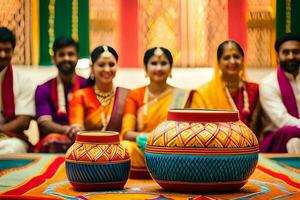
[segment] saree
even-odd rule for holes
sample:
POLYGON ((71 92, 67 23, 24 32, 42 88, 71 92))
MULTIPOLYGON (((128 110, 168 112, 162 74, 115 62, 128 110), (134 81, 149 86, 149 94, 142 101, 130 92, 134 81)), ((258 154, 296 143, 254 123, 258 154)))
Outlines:
POLYGON ((128 89, 119 87, 116 88, 114 96, 108 105, 102 106, 97 97, 92 86, 87 88, 82 89, 77 92, 75 92, 70 102, 69 109, 70 113, 69 118, 71 125, 76 125, 81 127, 85 130, 106 130, 119 132, 121 128, 122 116, 123 113, 125 100, 129 91, 128 89))
MULTIPOLYGON (((125 104, 125 108, 123 116, 123 121, 121 133, 121 138, 123 138, 127 131, 136 131, 141 133, 150 133, 156 126, 167 118, 168 110, 170 108, 184 108, 190 96, 190 91, 179 89, 171 88, 161 94, 157 97, 151 100, 147 101, 148 94, 148 90, 147 86, 133 90, 129 93, 125 104)), ((125 140, 120 143, 126 146, 131 156, 131 178, 148 178, 146 166, 144 158, 144 153, 140 149, 135 141, 129 141, 125 140)))
POLYGON ((259 89, 258 84, 246 81, 242 81, 242 86, 232 93, 226 93, 226 87, 221 78, 217 69, 215 69, 214 75, 212 80, 202 85, 195 91, 193 95, 191 104, 191 108, 211 109, 234 110, 238 110, 240 115, 240 120, 244 122, 255 133, 258 138, 260 137, 259 133, 260 125, 259 117, 261 110, 259 102, 259 89), (245 91, 248 97, 249 111, 245 112, 244 108, 245 91))

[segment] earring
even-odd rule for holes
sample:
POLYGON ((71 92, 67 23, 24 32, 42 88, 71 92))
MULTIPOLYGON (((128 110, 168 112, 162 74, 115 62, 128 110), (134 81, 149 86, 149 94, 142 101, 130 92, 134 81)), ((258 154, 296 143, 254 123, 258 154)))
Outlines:
POLYGON ((239 78, 243 81, 244 81, 244 73, 242 69, 239 74, 239 78))
POLYGON ((95 79, 95 77, 93 73, 90 74, 90 79, 93 80, 95 79))
POLYGON ((223 73, 221 69, 219 69, 218 72, 219 72, 219 76, 222 77, 223 75, 223 73))
POLYGON ((146 74, 145 72, 145 78, 149 77, 148 76, 147 72, 146 74))
POLYGON ((169 77, 171 80, 172 78, 172 74, 170 72, 169 77))

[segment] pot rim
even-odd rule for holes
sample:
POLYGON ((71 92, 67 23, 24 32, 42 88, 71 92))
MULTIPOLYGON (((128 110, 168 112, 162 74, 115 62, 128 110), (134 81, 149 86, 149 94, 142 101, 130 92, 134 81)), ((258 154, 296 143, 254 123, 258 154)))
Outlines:
POLYGON ((227 122, 238 121, 239 119, 239 112, 235 110, 228 110, 208 109, 189 109, 186 108, 182 109, 169 109, 168 114, 167 120, 182 121, 203 122, 227 122))
POLYGON ((76 137, 76 141, 81 142, 100 143, 119 143, 120 139, 119 138, 119 133, 114 131, 106 131, 96 130, 94 131, 81 131, 77 133, 76 137))

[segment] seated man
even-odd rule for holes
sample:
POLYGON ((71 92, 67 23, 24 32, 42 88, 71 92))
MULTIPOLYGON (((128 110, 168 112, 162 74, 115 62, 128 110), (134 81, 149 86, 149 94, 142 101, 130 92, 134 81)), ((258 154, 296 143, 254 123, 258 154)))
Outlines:
POLYGON ((263 80, 260 86, 260 99, 264 114, 264 124, 265 136, 261 143, 261 152, 277 152, 300 153, 300 121, 299 117, 300 109, 300 77, 299 73, 300 61, 300 36, 292 33, 287 33, 277 39, 275 46, 278 64, 277 71, 271 74, 263 80))
POLYGON ((27 138, 22 131, 28 129, 30 121, 35 114, 34 109, 34 89, 30 77, 26 75, 14 70, 12 66, 11 61, 16 42, 16 37, 12 31, 4 27, 0 27, 0 81, 1 85, 0 90, 0 106, 1 110, 0 115, 0 154, 15 153, 26 153, 29 146, 27 138))
POLYGON ((69 126, 68 105, 73 92, 88 85, 88 80, 76 75, 75 68, 79 57, 78 44, 71 38, 61 37, 54 40, 53 49, 54 55, 52 59, 58 70, 58 76, 37 87, 35 95, 36 111, 37 122, 38 122, 41 139, 34 150, 34 152, 45 152, 54 153, 65 152, 73 142, 77 130, 75 130, 69 126))

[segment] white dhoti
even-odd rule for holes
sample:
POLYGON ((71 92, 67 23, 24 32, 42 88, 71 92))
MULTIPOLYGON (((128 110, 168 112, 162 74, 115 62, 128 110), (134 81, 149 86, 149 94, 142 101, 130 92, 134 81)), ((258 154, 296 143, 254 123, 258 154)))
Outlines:
POLYGON ((293 153, 298 154, 300 153, 300 138, 299 138, 293 137, 295 138, 292 138, 288 141, 286 145, 287 149, 288 154, 289 153, 293 153))

